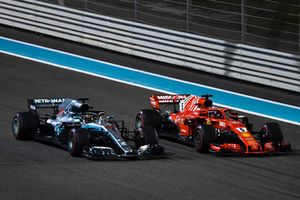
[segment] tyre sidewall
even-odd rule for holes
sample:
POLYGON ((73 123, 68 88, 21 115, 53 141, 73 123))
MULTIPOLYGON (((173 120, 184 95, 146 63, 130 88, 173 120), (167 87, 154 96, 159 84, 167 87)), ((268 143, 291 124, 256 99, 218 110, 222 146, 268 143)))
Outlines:
POLYGON ((136 130, 136 138, 135 143, 137 148, 139 148, 141 146, 150 144, 151 145, 157 145, 158 143, 158 137, 157 132, 155 128, 151 126, 145 126, 142 128, 140 128, 136 130))
POLYGON ((281 130, 280 125, 274 122, 270 123, 267 123, 263 124, 260 133, 261 131, 260 137, 264 137, 263 139, 267 142, 278 142, 283 141, 283 135, 281 130))
POLYGON ((85 146, 89 146, 90 144, 88 136, 88 132, 84 129, 80 128, 72 128, 69 132, 67 142, 67 149, 72 157, 81 157, 82 155, 83 149, 85 146), (70 143, 71 141, 72 145, 70 147, 70 143))
POLYGON ((28 140, 33 139, 35 134, 37 133, 38 125, 38 117, 34 114, 30 112, 19 112, 21 113, 17 113, 13 118, 12 123, 12 130, 14 137, 18 140, 28 140), (19 127, 17 132, 15 132, 14 127, 14 123, 15 123, 17 122, 19 127))
POLYGON ((193 138, 194 140, 194 146, 196 150, 197 151, 203 153, 201 152, 205 152, 205 143, 204 145, 205 137, 205 133, 204 135, 202 127, 197 127, 195 130, 193 138))
POLYGON ((137 113, 136 118, 135 127, 136 129, 143 128, 146 126, 151 126, 155 128, 158 132, 160 130, 161 122, 161 116, 159 112, 153 109, 145 109, 141 110, 137 113))
POLYGON ((76 144, 75 146, 76 140, 76 134, 74 129, 71 129, 69 132, 67 142, 67 149, 72 156, 76 156, 76 152, 75 148, 76 144))
POLYGON ((205 125, 200 125, 195 128, 193 136, 195 150, 201 153, 208 153, 210 148, 210 143, 213 143, 215 140, 215 129, 213 126, 205 125))

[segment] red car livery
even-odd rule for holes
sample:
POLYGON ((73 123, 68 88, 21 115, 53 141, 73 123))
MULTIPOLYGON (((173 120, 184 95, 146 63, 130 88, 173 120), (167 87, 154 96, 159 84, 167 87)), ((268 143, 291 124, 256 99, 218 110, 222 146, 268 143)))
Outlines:
POLYGON ((283 140, 283 135, 279 124, 273 122, 269 123, 264 123, 258 131, 254 131, 252 126, 247 117, 238 114, 227 108, 213 106, 213 102, 209 99, 211 95, 198 96, 186 94, 181 94, 177 95, 153 95, 149 98, 152 109, 143 109, 138 112, 136 116, 136 129, 141 131, 150 126, 155 128, 159 136, 174 138, 178 140, 193 144, 198 152, 204 153, 209 151, 218 152, 231 152, 245 154, 270 154, 278 152, 285 152, 290 151, 291 145, 287 142, 283 140))

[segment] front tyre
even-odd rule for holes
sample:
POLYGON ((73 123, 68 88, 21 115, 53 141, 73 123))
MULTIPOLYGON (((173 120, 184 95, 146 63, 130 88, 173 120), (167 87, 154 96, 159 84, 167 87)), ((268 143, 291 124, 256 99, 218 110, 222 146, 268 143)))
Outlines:
POLYGON ((71 156, 75 157, 79 157, 82 156, 83 150, 83 148, 90 145, 90 143, 87 130, 80 128, 74 128, 72 129, 71 129, 68 135, 67 144, 67 148, 71 156))
POLYGON ((260 138, 263 143, 268 142, 279 142, 283 141, 283 136, 280 125, 278 123, 272 122, 271 123, 267 123, 263 124, 261 129, 260 132, 260 138))
POLYGON ((158 132, 160 130, 161 122, 162 118, 159 112, 153 109, 143 109, 139 111, 136 116, 135 127, 136 129, 143 128, 146 126, 151 126, 155 128, 158 132))
POLYGON ((13 117, 12 122, 12 132, 14 136, 17 140, 25 140, 32 139, 37 132, 38 126, 38 117, 34 114, 30 112, 19 112, 13 117))
POLYGON ((142 146, 144 145, 148 145, 148 144, 152 146, 158 144, 158 139, 157 132, 155 128, 151 126, 145 126, 142 128, 136 129, 135 134, 136 135, 135 144, 137 149, 142 146))
POLYGON ((209 125, 198 125, 194 131, 193 136, 194 142, 194 146, 197 152, 202 153, 208 153, 210 148, 210 143, 213 143, 215 140, 215 129, 213 126, 209 125))

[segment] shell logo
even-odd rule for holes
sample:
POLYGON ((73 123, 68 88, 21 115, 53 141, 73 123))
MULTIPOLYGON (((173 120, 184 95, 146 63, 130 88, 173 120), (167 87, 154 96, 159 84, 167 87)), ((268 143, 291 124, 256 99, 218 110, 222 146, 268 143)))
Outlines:
POLYGON ((249 133, 242 133, 242 136, 245 137, 250 137, 252 135, 249 133))

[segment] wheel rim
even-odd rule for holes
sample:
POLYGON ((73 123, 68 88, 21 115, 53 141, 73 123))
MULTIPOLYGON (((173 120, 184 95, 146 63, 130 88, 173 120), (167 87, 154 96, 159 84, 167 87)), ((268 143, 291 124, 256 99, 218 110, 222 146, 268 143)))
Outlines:
POLYGON ((135 125, 137 129, 140 128, 141 128, 142 124, 142 118, 139 114, 136 118, 136 122, 135 125))
POLYGON ((200 131, 198 130, 197 129, 195 139, 197 143, 200 143, 201 142, 200 131))
POLYGON ((72 151, 72 150, 74 146, 74 138, 71 134, 70 137, 68 141, 68 150, 71 151, 72 151))
POLYGON ((201 142, 200 131, 201 130, 196 130, 196 133, 194 137, 194 144, 197 146, 199 146, 201 142))
POLYGON ((12 131, 14 135, 17 135, 19 133, 20 129, 20 124, 18 119, 16 118, 13 119, 12 127, 12 131))
POLYGON ((143 130, 139 129, 138 128, 138 132, 135 142, 136 147, 138 148, 144 144, 143 142, 144 138, 143 137, 143 133, 141 131, 143 130))

